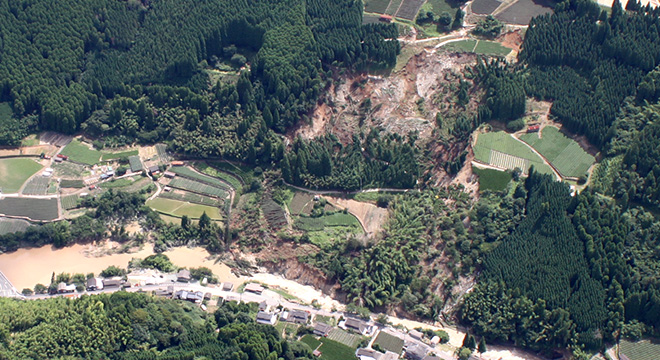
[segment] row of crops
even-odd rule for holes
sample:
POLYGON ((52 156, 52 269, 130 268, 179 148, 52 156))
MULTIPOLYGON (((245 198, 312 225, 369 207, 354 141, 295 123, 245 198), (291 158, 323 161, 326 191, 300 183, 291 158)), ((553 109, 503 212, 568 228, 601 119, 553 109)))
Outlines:
POLYGON ((185 190, 200 194, 217 197, 225 199, 228 197, 228 193, 226 189, 215 186, 209 185, 201 182, 179 177, 171 180, 169 184, 171 187, 183 190, 185 190))

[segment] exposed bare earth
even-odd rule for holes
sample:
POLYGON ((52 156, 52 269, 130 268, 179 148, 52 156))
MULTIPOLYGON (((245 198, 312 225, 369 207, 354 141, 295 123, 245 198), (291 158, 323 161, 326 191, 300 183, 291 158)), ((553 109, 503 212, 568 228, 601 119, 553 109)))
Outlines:
POLYGON ((372 236, 378 233, 382 230, 388 215, 387 209, 381 208, 375 205, 350 199, 346 199, 328 196, 324 196, 324 198, 333 205, 341 209, 346 209, 357 218, 368 235, 372 236))

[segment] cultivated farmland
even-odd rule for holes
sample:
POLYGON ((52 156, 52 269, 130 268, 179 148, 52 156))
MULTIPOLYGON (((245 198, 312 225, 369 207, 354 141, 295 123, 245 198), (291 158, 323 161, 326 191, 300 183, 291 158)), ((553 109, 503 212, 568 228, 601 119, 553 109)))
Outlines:
POLYGON ((203 183, 214 186, 224 188, 228 188, 228 184, 216 178, 199 173, 187 167, 172 167, 169 171, 181 176, 187 178, 203 183))
POLYGON ((12 158, 10 159, 0 159, 0 190, 4 193, 14 193, 18 191, 24 182, 42 168, 42 166, 33 160, 24 158, 12 158))
POLYGON ((523 134, 520 138, 534 148, 548 160, 563 176, 572 177, 579 177, 585 175, 590 167, 595 162, 595 158, 582 149, 579 144, 561 133, 556 127, 550 126, 545 126, 540 134, 536 133, 523 134))
POLYGON ((498 8, 501 4, 501 2, 497 0, 475 0, 471 6, 472 13, 484 15, 490 14, 498 8))
POLYGON ((507 56, 511 51, 511 49, 507 48, 496 42, 484 40, 478 40, 468 39, 448 43, 442 47, 450 51, 475 53, 480 54, 498 56, 507 56))
POLYGON ((482 169, 475 167, 472 168, 473 173, 479 177, 479 191, 483 192, 483 191, 487 190, 496 191, 500 191, 505 190, 508 184, 512 178, 511 174, 506 172, 492 169, 482 169))
POLYGON ((309 334, 307 334, 301 338, 301 342, 305 343, 306 344, 313 350, 317 349, 322 343, 315 337, 309 334))
MULTIPOLYGON (((365 8, 365 12, 384 14, 390 2, 389 0, 368 0, 370 1, 366 2, 365 8)), ((11 112, 11 107, 10 110, 11 112)))
POLYGON ((267 199, 265 196, 261 203, 262 211, 268 223, 271 228, 278 229, 286 225, 287 223, 286 213, 279 204, 278 204, 269 197, 267 199))
POLYGON ((99 162, 103 153, 100 151, 91 148, 87 145, 83 143, 76 139, 73 139, 60 153, 63 155, 68 156, 69 160, 78 163, 89 165, 93 165, 99 162))
POLYGON ((327 338, 343 344, 347 346, 352 348, 356 348, 358 344, 359 344, 361 340, 361 336, 355 335, 341 329, 335 328, 330 331, 330 332, 327 338))
POLYGON ((332 340, 328 338, 322 338, 319 340, 323 343, 319 349, 321 353, 320 360, 342 360, 351 359, 355 357, 355 347, 349 347, 339 342, 332 340))
POLYGON ((193 203, 210 206, 221 206, 224 202, 215 198, 208 197, 193 193, 182 191, 177 190, 177 191, 164 192, 160 194, 160 197, 169 199, 176 200, 193 203))
POLYGON ((620 352, 624 355, 631 360, 657 360, 660 353, 660 344, 656 342, 652 342, 648 340, 644 340, 637 342, 632 342, 625 340, 621 340, 620 345, 620 352))
POLYGON ((394 336, 388 333, 381 331, 378 335, 374 341, 374 344, 378 344, 382 348, 387 351, 393 352, 399 355, 403 349, 404 340, 394 336))
POLYGON ((3 235, 9 233, 21 232, 28 228, 31 224, 27 221, 18 219, 0 218, 0 235, 3 235))
POLYGON ((519 0, 504 10, 495 15, 496 18, 506 23, 524 25, 528 25, 532 18, 541 15, 552 12, 552 2, 549 0, 519 0))
POLYGON ((134 150, 129 150, 121 152, 111 153, 104 153, 102 156, 102 161, 106 161, 123 158, 127 158, 131 156, 137 156, 138 154, 138 150, 136 149, 134 150))
POLYGON ((155 199, 147 201, 147 205, 156 211, 168 215, 178 217, 186 216, 197 219, 205 212, 211 219, 218 220, 223 219, 223 216, 218 208, 214 207, 197 204, 193 204, 186 202, 158 197, 155 199))
POLYGON ((513 170, 517 167, 524 166, 520 169, 526 174, 529 170, 529 166, 534 166, 536 171, 547 174, 553 174, 551 168, 542 162, 544 161, 523 143, 517 140, 505 132, 491 132, 489 133, 479 134, 477 141, 473 149, 476 160, 501 168, 513 170))
POLYGON ((76 193, 75 195, 66 196, 61 198, 61 205, 63 209, 68 210, 78 207, 79 203, 79 197, 76 193))
POLYGON ((425 0, 404 0, 404 1, 399 8, 395 15, 398 18, 406 19, 407 20, 414 21, 422 5, 424 4, 425 0))
POLYGON ((63 188, 76 188, 80 189, 85 187, 83 180, 62 179, 60 182, 60 187, 63 188))
POLYGON ((242 184, 240 178, 227 172, 216 168, 204 162, 195 162, 194 165, 195 168, 203 173, 213 177, 218 178, 226 182, 232 187, 237 190, 242 188, 242 184))
POLYGON ((26 217, 35 220, 55 220, 58 216, 58 200, 55 198, 44 199, 7 197, 0 200, 0 213, 5 215, 26 217))
POLYGON ((43 195, 47 194, 48 189, 50 180, 50 178, 41 176, 35 176, 28 181, 23 189, 22 193, 28 195, 43 195))
POLYGON ((190 180, 185 178, 175 178, 170 181, 169 186, 176 188, 193 192, 205 195, 214 196, 226 199, 228 195, 224 189, 214 186, 208 185, 204 183, 197 181, 190 180))
POLYGON ((309 194, 301 192, 295 192, 293 197, 288 206, 291 214, 295 215, 299 215, 303 214, 308 215, 312 212, 314 205, 313 196, 309 194))

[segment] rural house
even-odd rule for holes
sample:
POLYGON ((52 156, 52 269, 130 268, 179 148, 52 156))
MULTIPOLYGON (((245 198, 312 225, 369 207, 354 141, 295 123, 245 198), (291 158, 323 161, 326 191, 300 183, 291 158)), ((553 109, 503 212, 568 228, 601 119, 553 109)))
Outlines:
POLYGON ((262 294, 262 293, 264 289, 262 286, 256 283, 249 283, 245 286, 244 290, 247 292, 250 292, 258 294, 262 294))
POLYGON ((233 283, 228 282, 224 282, 221 284, 223 292, 224 291, 232 291, 234 286, 233 283))
POLYGON ((405 357, 410 360, 423 360, 429 352, 427 347, 423 346, 423 345, 416 344, 407 348, 405 352, 405 357))
POLYGON ((365 322, 361 320, 350 318, 349 318, 345 320, 344 325, 345 328, 361 334, 363 335, 367 335, 371 332, 371 327, 365 322))
POLYGON ((314 330, 313 331, 314 335, 326 337, 329 334, 333 327, 327 324, 317 322, 314 326, 314 330))
POLYGON ((257 314, 256 321, 257 323, 269 325, 275 325, 275 324, 277 320, 277 315, 275 314, 268 313, 264 311, 259 311, 257 314))
POLYGON ((123 280, 119 278, 112 278, 110 279, 105 279, 103 280, 103 284, 104 288, 111 287, 118 287, 122 285, 123 284, 123 280))
POLYGON ((87 280, 86 285, 87 290, 90 291, 102 290, 104 288, 103 284, 103 280, 99 278, 91 278, 87 280))
POLYGON ((286 321, 299 324, 306 324, 308 321, 309 317, 309 313, 299 310, 291 310, 288 315, 286 321))
POLYGON ((189 270, 185 269, 181 269, 177 274, 177 281, 180 282, 189 282, 191 279, 191 275, 189 270))

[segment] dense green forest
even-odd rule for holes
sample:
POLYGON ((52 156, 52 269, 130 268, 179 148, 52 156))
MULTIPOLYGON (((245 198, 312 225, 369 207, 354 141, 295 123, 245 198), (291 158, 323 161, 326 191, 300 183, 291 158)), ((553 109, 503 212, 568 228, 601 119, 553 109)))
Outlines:
POLYGON ((226 303, 212 315, 201 311, 197 306, 186 302, 180 302, 120 291, 109 295, 103 294, 75 299, 55 298, 39 301, 20 301, 0 298, 0 359, 43 359, 68 358, 146 360, 165 359, 231 359, 277 360, 312 359, 310 348, 302 343, 285 341, 272 326, 256 324, 252 318, 257 310, 255 304, 226 303))

